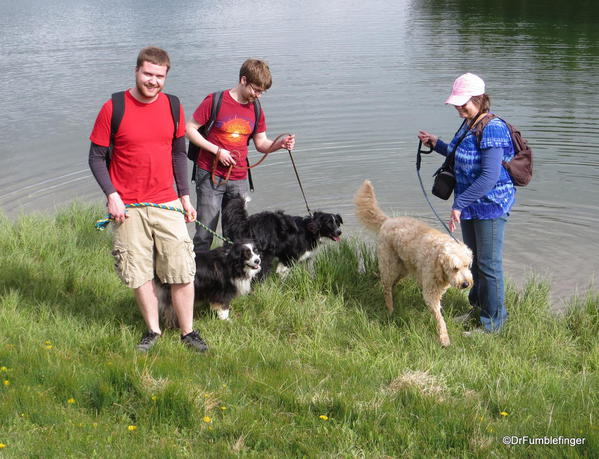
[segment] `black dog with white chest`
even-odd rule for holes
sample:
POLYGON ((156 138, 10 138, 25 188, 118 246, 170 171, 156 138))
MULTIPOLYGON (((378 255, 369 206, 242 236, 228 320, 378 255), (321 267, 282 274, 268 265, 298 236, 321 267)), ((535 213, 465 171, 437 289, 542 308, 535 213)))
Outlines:
MULTIPOLYGON (((241 240, 230 245, 196 253, 196 271, 194 283, 196 302, 204 301, 209 303, 211 309, 216 311, 219 318, 223 320, 229 320, 230 302, 237 297, 248 294, 251 290, 251 280, 261 271, 261 259, 254 246, 253 242, 249 240, 241 240)), ((167 326, 176 326, 176 317, 168 294, 168 301, 159 301, 167 326)))
POLYGON ((341 226, 343 220, 339 214, 316 212, 312 215, 304 217, 287 215, 282 211, 265 211, 252 215, 248 215, 246 207, 247 200, 240 196, 235 196, 227 203, 222 215, 222 223, 224 236, 234 241, 246 238, 250 238, 255 241, 256 247, 262 256, 262 270, 259 277, 263 278, 270 272, 275 257, 279 261, 277 272, 282 275, 286 275, 293 263, 309 258, 320 242, 321 238, 325 237, 338 242, 342 233, 341 226))

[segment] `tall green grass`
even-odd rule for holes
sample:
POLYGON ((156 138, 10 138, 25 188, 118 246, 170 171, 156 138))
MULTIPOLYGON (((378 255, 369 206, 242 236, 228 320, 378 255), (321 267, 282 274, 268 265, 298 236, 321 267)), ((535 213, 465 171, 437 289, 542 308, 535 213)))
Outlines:
POLYGON ((109 232, 96 232, 92 226, 102 209, 75 205, 52 218, 33 215, 0 224, 0 457, 228 457, 239 455, 254 457, 579 457, 596 457, 599 453, 598 367, 599 363, 599 298, 593 293, 572 300, 572 309, 563 317, 551 314, 547 284, 533 280, 520 291, 508 287, 509 324, 500 334, 463 337, 462 328, 450 319, 468 309, 464 293, 452 290, 444 296, 444 311, 453 345, 444 350, 437 342, 435 325, 414 283, 406 282, 396 288, 396 312, 388 318, 377 279, 375 255, 369 246, 356 240, 325 246, 311 266, 297 266, 285 281, 273 277, 233 304, 233 322, 220 322, 199 306, 194 323, 211 347, 206 355, 198 355, 181 346, 177 331, 169 330, 148 355, 135 352, 135 345, 145 330, 130 290, 122 286, 114 273, 109 232), (583 445, 503 445, 503 436, 584 438, 583 445))

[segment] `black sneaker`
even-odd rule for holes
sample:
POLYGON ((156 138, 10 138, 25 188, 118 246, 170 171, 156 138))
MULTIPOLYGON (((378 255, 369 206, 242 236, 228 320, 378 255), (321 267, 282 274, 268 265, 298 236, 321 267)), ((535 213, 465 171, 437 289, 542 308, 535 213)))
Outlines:
POLYGON ((208 350, 208 346, 198 333, 199 332, 195 331, 195 330, 184 336, 181 336, 182 343, 198 352, 204 352, 208 350))
POLYGON ((137 346, 138 351, 147 352, 157 341, 160 338, 161 334, 151 331, 147 331, 143 336, 137 346))

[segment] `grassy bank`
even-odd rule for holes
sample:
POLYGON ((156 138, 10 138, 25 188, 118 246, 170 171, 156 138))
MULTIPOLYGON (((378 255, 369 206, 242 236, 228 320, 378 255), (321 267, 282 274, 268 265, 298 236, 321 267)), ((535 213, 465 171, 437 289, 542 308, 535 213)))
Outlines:
POLYGON ((491 456, 596 457, 599 453, 599 310, 599 298, 590 294, 573 302, 573 309, 563 318, 549 313, 548 286, 532 280, 522 291, 508 290, 509 325, 500 335, 461 336, 462 327, 449 319, 467 309, 464 293, 452 290, 443 298, 452 346, 443 350, 436 340, 435 324, 413 283, 398 286, 395 315, 386 316, 373 253, 359 240, 327 245, 310 270, 298 266, 284 282, 272 279, 257 287, 252 294, 235 302, 232 323, 222 323, 200 308, 195 324, 212 348, 207 355, 196 355, 180 345, 177 332, 170 329, 152 351, 144 356, 133 350, 144 329, 131 292, 116 279, 110 254, 110 232, 96 232, 92 226, 102 209, 74 206, 51 219, 28 215, 15 222, 0 221, 0 457, 224 457, 238 455, 261 457, 305 456, 312 457, 487 457, 491 456), (503 445, 503 436, 585 438, 581 445, 503 445))

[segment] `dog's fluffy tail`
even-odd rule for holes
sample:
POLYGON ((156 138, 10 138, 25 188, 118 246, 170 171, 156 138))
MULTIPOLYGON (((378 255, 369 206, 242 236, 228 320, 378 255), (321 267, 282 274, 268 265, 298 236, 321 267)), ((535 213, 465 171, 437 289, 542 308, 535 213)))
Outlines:
POLYGON ((250 199, 237 195, 229 200, 222 213, 222 219, 223 235, 228 238, 234 241, 250 237, 250 231, 247 211, 246 206, 250 199))
POLYGON ((354 196, 354 203, 356 207, 356 215, 363 225, 367 228, 374 231, 378 231, 383 223, 389 218, 379 207, 372 184, 369 180, 365 180, 354 196))

